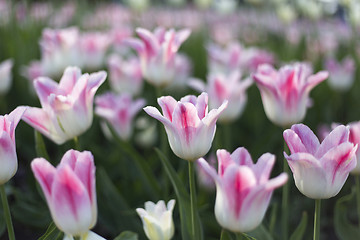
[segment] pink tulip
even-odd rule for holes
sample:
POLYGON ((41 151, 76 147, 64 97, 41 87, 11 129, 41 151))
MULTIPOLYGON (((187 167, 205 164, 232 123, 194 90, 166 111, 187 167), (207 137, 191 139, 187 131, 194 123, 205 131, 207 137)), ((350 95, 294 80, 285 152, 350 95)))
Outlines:
POLYGON ((208 114, 208 97, 207 93, 203 93, 198 97, 191 95, 186 96, 177 102, 172 96, 166 96, 158 98, 158 103, 162 109, 163 115, 154 107, 149 106, 144 108, 146 113, 163 123, 167 134, 170 146, 174 153, 179 157, 186 160, 193 161, 205 155, 209 150, 215 134, 217 119, 227 106, 227 100, 217 109, 212 109, 208 114))
POLYGON ((350 57, 345 57, 341 62, 337 62, 337 60, 333 58, 328 58, 325 63, 325 67, 329 72, 329 80, 327 81, 331 88, 335 89, 333 90, 345 91, 349 90, 353 84, 354 80, 355 68, 355 64, 354 60, 350 57))
POLYGON ((93 99, 97 90, 106 78, 106 72, 102 71, 90 74, 81 74, 81 70, 76 67, 68 67, 65 71, 59 83, 56 82, 46 77, 40 77, 34 80, 34 87, 39 98, 42 108, 30 107, 23 117, 24 121, 56 143, 61 144, 68 140, 80 135, 84 132, 91 126, 93 117, 93 99))
MULTIPOLYGON (((350 131, 349 140, 352 143, 356 145, 359 145, 360 143, 360 121, 356 121, 358 122, 352 122, 347 125, 350 131)), ((357 163, 355 168, 351 171, 352 174, 359 175, 360 173, 360 152, 359 147, 356 152, 357 163)))
POLYGON ((143 81, 140 62, 136 57, 131 57, 127 59, 123 59, 117 55, 111 55, 108 60, 108 64, 110 85, 112 89, 118 93, 128 93, 134 95, 140 94, 143 85, 143 81))
POLYGON ((355 153, 357 149, 357 145, 355 145, 349 141, 349 136, 350 132, 348 128, 342 125, 337 127, 320 143, 318 139, 312 131, 306 126, 302 124, 294 124, 291 128, 284 131, 283 135, 292 155, 288 156, 284 151, 284 154, 293 173, 296 185, 300 192, 309 198, 318 199, 325 199, 330 198, 338 194, 345 182, 348 176, 350 171, 354 169, 356 165, 356 157, 355 153))
POLYGON ((137 51, 140 58, 143 77, 153 85, 162 87, 167 85, 172 82, 175 77, 176 72, 175 67, 175 56, 182 43, 190 36, 190 29, 185 29, 177 32, 173 29, 166 31, 162 28, 157 28, 154 33, 142 28, 137 28, 136 32, 139 36, 141 40, 137 39, 128 39, 126 42, 137 51))
POLYGON ((277 71, 271 65, 261 65, 253 76, 254 79, 260 91, 265 112, 268 118, 274 123, 279 126, 286 127, 299 122, 304 118, 309 101, 309 93, 313 88, 328 77, 328 73, 326 71, 322 71, 312 76, 312 70, 309 65, 302 63, 296 63, 292 65, 287 65, 281 68, 277 71))
POLYGON ((209 95, 209 104, 210 108, 216 108, 220 107, 222 103, 226 100, 228 100, 228 106, 220 116, 219 119, 220 122, 229 122, 234 120, 240 116, 244 109, 247 101, 247 97, 246 92, 247 88, 251 85, 253 81, 249 78, 245 80, 241 80, 241 75, 239 71, 235 71, 228 75, 220 74, 222 73, 212 74, 209 75, 207 85, 205 85, 203 81, 195 80, 191 81, 190 84, 194 89, 201 91, 206 91, 209 95))
POLYGON ((12 80, 12 73, 11 71, 13 66, 13 62, 12 58, 7 60, 0 63, 0 94, 6 94, 9 90, 11 86, 12 80))
POLYGON ((215 206, 215 216, 218 222, 221 226, 234 232, 246 232, 255 229, 262 221, 270 201, 273 190, 285 184, 288 178, 287 174, 283 173, 273 179, 269 179, 272 168, 275 162, 275 156, 268 153, 263 154, 258 160, 256 164, 254 164, 250 155, 246 149, 241 147, 237 149, 231 154, 225 150, 217 150, 218 166, 218 172, 212 167, 201 157, 198 161, 203 169, 212 177, 216 184, 217 189, 215 206))
POLYGON ((112 93, 107 93, 100 96, 96 97, 95 101, 96 105, 95 113, 101 117, 106 119, 111 125, 120 138, 124 140, 128 140, 131 136, 134 122, 133 121, 134 117, 145 104, 145 99, 139 99, 134 102, 129 94, 116 95, 112 93))
POLYGON ((33 172, 42 189, 55 224, 61 230, 67 235, 74 236, 83 236, 87 234, 92 227, 96 224, 97 218, 97 206, 95 182, 95 168, 93 156, 89 151, 80 152, 73 150, 69 150, 64 155, 59 165, 55 169, 49 162, 43 158, 37 158, 32 161, 31 166, 33 172))
POLYGON ((0 124, 2 127, 0 131, 0 166, 1 164, 0 173, 0 185, 4 184, 12 178, 15 174, 17 170, 18 164, 16 151, 15 136, 15 129, 17 125, 27 108, 27 107, 20 106, 15 109, 8 115, 0 116, 0 124))
POLYGON ((219 45, 215 44, 209 44, 207 48, 208 56, 208 67, 210 72, 219 73, 229 74, 231 72, 240 70, 243 63, 242 55, 244 50, 242 46, 239 42, 232 42, 228 44, 224 48, 219 45))

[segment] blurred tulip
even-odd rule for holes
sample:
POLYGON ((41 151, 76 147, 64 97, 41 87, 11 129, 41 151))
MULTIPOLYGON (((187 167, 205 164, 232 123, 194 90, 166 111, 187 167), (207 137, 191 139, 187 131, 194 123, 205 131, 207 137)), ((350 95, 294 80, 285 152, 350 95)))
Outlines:
POLYGON ((109 122, 115 131, 122 140, 129 140, 132 134, 133 125, 134 123, 133 119, 138 112, 144 107, 145 103, 145 99, 139 99, 134 102, 129 94, 116 95, 112 93, 106 93, 95 98, 95 102, 96 104, 95 113, 109 122))
POLYGON ((357 161, 355 153, 358 146, 349 141, 350 130, 342 125, 337 127, 320 143, 318 139, 312 131, 306 125, 300 124, 294 124, 291 128, 284 131, 283 135, 292 155, 288 156, 284 151, 284 155, 287 160, 294 177, 295 183, 300 192, 306 196, 313 199, 325 199, 330 198, 338 194, 345 182, 351 170, 355 169, 357 161))
POLYGON ((173 29, 166 31, 162 28, 157 28, 154 33, 142 28, 137 28, 136 31, 141 39, 128 39, 126 42, 137 51, 140 58, 142 71, 144 78, 152 84, 158 87, 164 87, 173 81, 176 73, 175 62, 175 56, 182 43, 189 37, 191 31, 188 29, 184 29, 177 32, 173 29))
POLYGON ((27 109, 27 107, 20 106, 15 109, 8 115, 0 116, 0 123, 2 127, 0 133, 1 133, 0 138, 0 166, 1 164, 0 173, 0 185, 4 184, 12 178, 15 174, 17 170, 18 166, 17 156, 16 151, 15 134, 15 130, 17 125, 24 113, 27 109))
POLYGON ((272 168, 275 162, 275 156, 268 153, 263 154, 258 160, 256 164, 254 164, 250 155, 245 148, 238 148, 231 154, 225 150, 217 150, 218 166, 218 172, 212 167, 202 158, 198 160, 203 169, 212 177, 216 184, 217 189, 215 206, 215 216, 218 222, 222 227, 235 232, 248 232, 260 225, 267 209, 272 195, 273 190, 285 184, 288 178, 287 174, 283 173, 274 179, 269 179, 272 168))
POLYGON ((329 79, 327 82, 332 89, 340 91, 345 91, 349 90, 352 86, 354 81, 355 69, 355 63, 353 59, 349 56, 345 58, 340 62, 337 62, 337 60, 333 58, 330 58, 326 59, 325 65, 325 69, 329 72, 329 79))
POLYGON ((112 89, 118 93, 128 93, 132 95, 136 95, 140 93, 142 89, 143 83, 140 61, 136 57, 131 57, 127 59, 123 59, 117 55, 111 55, 108 60, 108 64, 110 85, 112 89))
POLYGON ((296 63, 292 65, 287 65, 281 68, 277 71, 271 66, 266 64, 260 66, 255 74, 252 75, 260 91, 265 112, 268 118, 275 124, 283 127, 287 127, 295 123, 299 122, 305 117, 307 106, 309 102, 309 93, 313 88, 328 77, 328 73, 326 71, 322 71, 312 76, 312 70, 310 66, 304 63, 296 63))
POLYGON ((72 236, 80 236, 82 240, 91 239, 103 239, 103 238, 89 231, 96 224, 97 218, 97 206, 95 182, 95 168, 93 156, 89 151, 80 152, 73 150, 69 150, 64 155, 59 165, 55 168, 49 162, 43 158, 37 158, 32 161, 31 166, 34 175, 41 187, 44 194, 54 222, 59 229, 63 231, 66 235, 65 239, 73 239, 72 236))
POLYGON ((226 74, 236 71, 240 70, 242 63, 242 56, 243 48, 239 42, 232 42, 228 44, 224 48, 219 45, 215 44, 209 44, 207 48, 208 56, 208 68, 211 73, 216 73, 220 72, 226 74))
POLYGON ((23 120, 57 144, 61 144, 68 140, 80 135, 87 130, 91 126, 93 118, 93 99, 97 90, 106 78, 106 72, 102 71, 90 74, 81 74, 81 70, 76 67, 68 67, 65 71, 59 83, 58 83, 47 77, 40 77, 34 80, 34 87, 39 98, 42 108, 30 107, 23 117, 23 120))
POLYGON ((246 91, 249 86, 253 83, 252 79, 241 80, 241 75, 239 71, 236 71, 228 75, 225 75, 220 73, 216 74, 210 74, 208 77, 208 81, 206 86, 203 81, 199 80, 194 80, 189 83, 193 88, 201 92, 206 91, 209 95, 209 105, 211 109, 215 108, 219 108, 224 101, 228 99, 228 106, 220 116, 219 119, 220 122, 229 122, 233 121, 241 115, 245 107, 247 100, 247 96, 246 91))
POLYGON ((11 72, 13 65, 13 60, 9 59, 0 63, 0 94, 6 94, 9 90, 11 86, 12 80, 12 72, 11 72))
POLYGON ((166 131, 171 149, 179 157, 189 161, 193 161, 205 155, 209 150, 215 134, 216 128, 216 121, 227 105, 227 100, 217 109, 212 109, 208 114, 208 97, 207 93, 203 93, 198 97, 189 95, 182 98, 177 102, 172 96, 165 96, 158 98, 158 103, 162 109, 163 115, 154 107, 148 106, 144 108, 145 112, 156 119, 163 123, 166 131))
MULTIPOLYGON (((358 122, 352 122, 347 125, 350 131, 349 137, 349 141, 355 145, 360 145, 360 121, 356 121, 358 122)), ((359 175, 360 173, 360 152, 359 147, 356 152, 356 156, 357 162, 356 166, 350 173, 355 175, 359 175)))
POLYGON ((175 200, 170 200, 166 206, 164 201, 160 199, 156 204, 150 201, 145 203, 145 209, 141 208, 137 208, 136 211, 140 217, 143 223, 143 227, 146 235, 149 240, 169 240, 173 237, 175 229, 174 226, 172 215, 175 204, 175 200))

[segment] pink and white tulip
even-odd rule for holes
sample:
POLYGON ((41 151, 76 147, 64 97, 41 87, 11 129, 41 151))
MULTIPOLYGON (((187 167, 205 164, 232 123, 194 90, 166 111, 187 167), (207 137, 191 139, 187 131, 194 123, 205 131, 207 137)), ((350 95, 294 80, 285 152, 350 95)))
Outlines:
POLYGON ((134 123, 133 121, 136 114, 144 107, 145 103, 145 99, 139 99, 133 102, 131 95, 128 94, 116 95, 112 93, 106 93, 95 98, 95 102, 96 104, 95 113, 101 117, 105 119, 110 123, 112 127, 121 139, 127 140, 131 137, 134 123))
POLYGON ((111 55, 108 60, 108 64, 110 85, 112 89, 118 93, 128 93, 132 95, 136 95, 140 93, 142 89, 143 85, 143 81, 140 62, 137 58, 131 57, 127 59, 123 59, 117 55, 111 55))
POLYGON ((246 92, 247 88, 253 83, 252 79, 241 80, 241 75, 239 71, 235 71, 228 75, 225 75, 221 73, 213 74, 209 74, 206 86, 203 81, 199 80, 194 80, 190 82, 190 86, 199 91, 206 91, 209 95, 209 104, 210 108, 216 108, 220 107, 222 103, 226 100, 228 100, 228 106, 220 116, 219 119, 220 122, 230 122, 234 120, 240 116, 244 109, 247 101, 247 97, 246 92))
POLYGON ((145 209, 141 208, 137 208, 136 211, 140 217, 142 221, 144 230, 146 235, 149 240, 170 240, 173 236, 175 231, 173 219, 172 215, 175 204, 175 199, 171 199, 166 206, 163 200, 158 201, 156 204, 150 201, 145 203, 145 209))
POLYGON ((173 81, 176 75, 175 62, 175 56, 182 43, 190 36, 190 30, 188 29, 181 30, 177 32, 173 29, 167 31, 163 28, 157 28, 153 33, 143 28, 137 28, 135 32, 139 35, 140 39, 128 39, 126 42, 137 51, 140 58, 142 71, 144 78, 152 84, 159 87, 164 87, 173 81))
MULTIPOLYGON (((360 121, 356 121, 358 122, 352 122, 347 125, 350 131, 349 140, 352 143, 356 145, 359 145, 360 143, 360 121)), ((357 162, 356 166, 350 173, 355 175, 359 175, 360 173, 360 152, 359 147, 356 152, 356 156, 357 162)))
POLYGON ((248 232, 260 225, 267 209, 274 189, 275 189, 285 184, 288 178, 287 173, 282 173, 273 179, 269 179, 271 171, 275 162, 275 156, 269 153, 263 154, 258 160, 256 164, 254 164, 250 155, 245 148, 239 147, 231 154, 225 150, 217 150, 218 166, 218 172, 205 161, 202 157, 198 161, 204 170, 212 177, 216 184, 217 189, 215 206, 215 216, 218 222, 222 227, 235 232, 248 232))
POLYGON ((91 126, 93 118, 93 102, 94 96, 97 90, 106 78, 106 72, 102 71, 90 74, 81 74, 81 70, 76 67, 68 67, 65 71, 59 83, 47 77, 40 77, 34 80, 34 87, 39 98, 42 108, 30 107, 23 117, 23 120, 57 144, 61 144, 68 140, 80 135, 87 130, 91 126))
POLYGON ((205 155, 209 150, 215 134, 216 128, 216 122, 220 115, 225 109, 227 105, 227 100, 217 109, 213 109, 208 113, 208 97, 207 93, 203 93, 197 97, 192 95, 184 96, 180 101, 176 101, 172 96, 165 96, 158 98, 158 103, 162 109, 163 114, 160 113, 159 110, 151 106, 144 107, 144 111, 151 116, 163 123, 166 131, 171 149, 179 157, 189 161, 193 161, 205 155))
POLYGON ((337 60, 333 58, 328 58, 325 63, 325 69, 327 69, 329 73, 329 80, 327 81, 329 85, 332 89, 341 91, 345 91, 349 90, 352 86, 354 81, 355 69, 355 64, 354 60, 350 57, 345 57, 341 62, 337 62, 337 60))
POLYGON ((322 71, 312 76, 312 68, 308 65, 304 63, 296 63, 282 67, 278 70, 269 65, 260 65, 253 77, 260 91, 265 112, 268 118, 275 124, 284 127, 291 126, 292 124, 300 122, 305 116, 307 107, 310 99, 309 96, 311 90, 317 85, 323 81, 328 77, 328 73, 326 71, 322 71))
POLYGON ((215 44, 209 44, 207 48, 208 56, 208 66, 210 73, 216 73, 220 72, 221 73, 228 74, 235 71, 239 71, 243 63, 242 56, 244 50, 242 46, 239 42, 230 42, 225 47, 215 44))
POLYGON ((49 162, 43 158, 37 158, 32 161, 31 166, 33 172, 43 191, 54 222, 58 228, 66 234, 65 239, 73 239, 72 236, 79 236, 83 239, 90 239, 89 234, 96 239, 104 239, 88 230, 96 225, 97 217, 97 205, 95 181, 95 168, 93 155, 88 151, 81 152, 73 150, 69 150, 64 155, 59 165, 55 168, 49 162))
POLYGON ((13 61, 11 58, 0 63, 0 94, 6 94, 9 90, 11 86, 12 80, 12 72, 11 72, 13 65, 13 61))
POLYGON ((0 116, 0 123, 2 127, 0 131, 0 166, 1 164, 0 173, 0 185, 4 184, 12 178, 15 174, 17 170, 18 166, 17 156, 16 152, 15 133, 15 129, 20 120, 27 108, 22 106, 15 109, 8 115, 0 116))
POLYGON ((295 184, 301 193, 310 198, 315 199, 325 199, 330 198, 338 194, 345 182, 349 174, 356 166, 357 161, 355 153, 358 147, 349 141, 350 132, 348 128, 342 125, 337 127, 320 143, 318 139, 312 131, 306 125, 300 124, 294 124, 291 128, 284 131, 283 135, 292 155, 288 156, 284 151, 284 155, 293 173, 295 184))

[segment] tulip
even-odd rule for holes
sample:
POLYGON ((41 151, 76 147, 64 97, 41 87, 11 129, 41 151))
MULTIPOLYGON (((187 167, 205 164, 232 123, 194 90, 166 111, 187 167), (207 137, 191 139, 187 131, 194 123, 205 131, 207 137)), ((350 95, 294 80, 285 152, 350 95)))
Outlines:
POLYGON ((34 87, 39 98, 42 108, 30 107, 23 117, 23 120, 57 144, 61 144, 68 140, 76 137, 83 133, 91 126, 93 117, 93 99, 97 90, 106 78, 106 72, 102 71, 90 74, 81 74, 81 70, 76 67, 68 67, 65 71, 59 83, 56 82, 46 77, 40 77, 34 80, 34 87))
POLYGON ((218 166, 218 172, 212 167, 202 158, 197 161, 205 171, 212 177, 216 184, 216 191, 215 214, 216 219, 223 228, 236 232, 248 232, 260 225, 267 209, 272 195, 273 190, 285 184, 288 178, 286 173, 281 174, 275 178, 269 179, 272 168, 275 162, 275 156, 268 153, 263 154, 258 160, 256 164, 254 164, 250 155, 245 148, 239 147, 231 154, 225 150, 217 150, 218 166))
POLYGON ((216 73, 220 72, 226 74, 233 72, 240 69, 243 63, 242 54, 244 49, 239 42, 232 42, 227 44, 225 48, 222 47, 216 44, 209 44, 207 48, 208 56, 208 63, 209 63, 208 67, 210 72, 214 72, 216 73))
POLYGON ((136 211, 140 217, 143 223, 143 227, 146 235, 149 240, 168 240, 172 238, 174 234, 174 225, 173 221, 172 214, 175 204, 175 200, 170 200, 166 206, 164 201, 160 199, 156 204, 150 201, 145 203, 145 209, 141 208, 137 208, 136 211))
POLYGON ((13 60, 9 59, 0 63, 0 94, 4 94, 8 92, 11 86, 12 80, 12 75, 11 70, 13 66, 13 60))
POLYGON ((79 236, 83 239, 92 239, 90 236, 94 237, 93 239, 104 239, 99 236, 89 231, 96 223, 97 219, 97 206, 95 182, 95 168, 93 156, 89 151, 85 151, 81 152, 73 150, 69 150, 64 155, 59 165, 55 168, 49 162, 43 158, 36 158, 31 163, 31 167, 34 174, 41 187, 44 194, 54 222, 59 229, 65 233, 65 239, 72 239, 73 236, 79 236))
POLYGON ((116 95, 111 93, 106 93, 102 95, 95 98, 95 102, 96 104, 95 113, 109 122, 121 139, 128 140, 132 134, 133 122, 134 117, 145 104, 145 100, 141 99, 133 101, 129 94, 116 95))
POLYGON ((152 84, 158 87, 163 87, 172 82, 175 77, 176 72, 175 63, 175 56, 182 43, 190 36, 190 30, 188 29, 181 30, 177 32, 173 29, 166 31, 162 28, 157 28, 154 33, 142 28, 137 28, 136 32, 141 39, 129 39, 125 42, 137 51, 140 58, 142 71, 144 78, 152 84))
POLYGON ((209 95, 209 104, 210 108, 216 108, 220 107, 222 103, 226 100, 228 100, 228 106, 220 116, 219 119, 220 122, 230 122, 234 120, 240 116, 244 109, 247 101, 247 97, 246 92, 247 88, 252 84, 252 79, 240 80, 241 76, 239 71, 236 71, 228 75, 225 75, 220 73, 216 74, 210 74, 208 77, 208 81, 206 86, 202 81, 196 80, 191 81, 189 85, 197 90, 206 91, 209 95))
POLYGON ((216 122, 221 113, 224 111, 227 105, 227 100, 217 109, 212 109, 208 114, 208 97, 207 93, 203 93, 198 97, 191 95, 186 96, 177 102, 172 96, 165 96, 158 98, 158 103, 162 109, 163 115, 154 107, 148 106, 144 108, 144 111, 151 116, 163 123, 166 131, 171 149, 179 157, 189 161, 193 161, 205 155, 209 150, 215 134, 216 128, 216 122))
POLYGON ((279 126, 286 127, 299 122, 305 117, 306 109, 309 102, 309 93, 316 85, 323 81, 328 77, 328 73, 326 71, 322 71, 314 75, 311 75, 312 71, 311 67, 303 63, 296 63, 292 65, 287 65, 279 69, 279 71, 275 70, 272 66, 266 64, 264 65, 260 65, 253 77, 260 91, 265 112, 268 118, 274 123, 279 126))
MULTIPOLYGON (((349 137, 349 141, 355 145, 359 145, 360 143, 360 121, 356 121, 358 122, 352 122, 347 125, 349 129, 350 132, 349 137)), ((356 175, 360 175, 360 152, 359 147, 356 152, 356 156, 357 162, 356 167, 349 173, 356 175)), ((334 127, 336 126, 331 126, 334 127)))
POLYGON ((337 60, 333 58, 328 58, 325 63, 325 67, 329 72, 329 80, 327 81, 329 85, 332 89, 342 91, 346 91, 350 89, 353 84, 354 80, 355 68, 355 64, 354 60, 350 57, 345 57, 341 62, 337 62, 337 60))
POLYGON ((0 116, 0 123, 2 127, 0 133, 1 134, 0 139, 0 147, 1 151, 0 162, 1 167, 0 170, 0 185, 2 185, 11 179, 15 174, 17 170, 18 164, 16 151, 15 136, 15 131, 16 127, 24 113, 27 109, 27 107, 20 106, 15 109, 8 115, 0 116))
POLYGON ((349 174, 356 166, 356 154, 357 146, 349 141, 350 132, 348 128, 342 125, 338 126, 320 143, 318 139, 312 131, 306 125, 300 124, 294 124, 291 128, 284 131, 283 135, 292 155, 284 154, 293 173, 295 184, 301 193, 310 198, 315 199, 325 199, 330 198, 338 194, 345 182, 349 174))
POLYGON ((137 58, 133 57, 127 59, 123 59, 117 55, 111 55, 108 60, 108 64, 110 85, 113 90, 119 93, 129 93, 133 95, 137 95, 141 92, 143 83, 142 75, 140 63, 137 58))

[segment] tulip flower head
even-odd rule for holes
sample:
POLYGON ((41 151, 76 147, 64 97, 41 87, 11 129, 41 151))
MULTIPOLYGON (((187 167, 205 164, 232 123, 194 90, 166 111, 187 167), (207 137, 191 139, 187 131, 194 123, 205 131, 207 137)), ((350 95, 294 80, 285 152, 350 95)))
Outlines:
POLYGON ((288 177, 286 173, 282 173, 275 178, 269 179, 272 168, 275 162, 275 156, 268 153, 263 154, 258 160, 256 164, 254 164, 250 155, 245 148, 240 147, 231 154, 225 150, 217 150, 218 166, 218 174, 214 168, 209 165, 205 159, 201 158, 198 161, 202 168, 212 177, 216 184, 217 189, 215 206, 215 216, 218 222, 222 227, 235 232, 247 232, 252 230, 259 226, 265 214, 271 198, 273 190, 285 184, 288 177))
POLYGON ((304 63, 296 63, 292 65, 287 65, 281 68, 277 71, 271 65, 260 65, 253 77, 260 91, 265 112, 268 118, 275 124, 283 127, 287 127, 299 122, 305 117, 306 111, 309 101, 309 93, 313 88, 328 77, 328 73, 326 71, 322 71, 312 76, 312 70, 310 66, 304 63))
POLYGON ((140 217, 143 223, 143 227, 146 235, 149 240, 170 240, 173 236, 175 231, 174 226, 172 215, 175 204, 175 200, 170 200, 166 206, 164 201, 160 199, 156 204, 150 201, 145 203, 145 209, 141 208, 137 208, 136 211, 140 217))
POLYGON ((357 146, 349 141, 350 132, 348 128, 342 125, 338 126, 320 143, 318 139, 308 126, 301 124, 294 124, 291 128, 284 131, 283 135, 292 155, 288 156, 284 151, 284 155, 293 173, 295 184, 301 193, 310 198, 315 199, 325 199, 330 198, 338 194, 345 182, 348 176, 350 171, 356 167, 356 154, 357 146))
POLYGON ((167 31, 163 28, 157 28, 153 33, 143 28, 139 28, 135 30, 141 40, 137 39, 128 39, 126 42, 137 51, 140 58, 142 72, 145 79, 155 86, 162 87, 167 85, 173 81, 176 73, 175 58, 177 52, 181 45, 190 35, 190 30, 186 29, 176 32, 173 28, 167 31))
POLYGON ((20 120, 27 108, 22 106, 15 109, 8 115, 0 116, 0 123, 2 127, 0 131, 0 153, 1 151, 0 160, 0 166, 1 164, 0 173, 0 185, 4 184, 12 178, 15 174, 17 170, 18 166, 17 156, 16 152, 15 135, 15 129, 20 120))
POLYGON ((56 82, 46 77, 40 77, 34 80, 34 87, 39 98, 42 108, 30 107, 23 117, 23 120, 57 144, 61 144, 68 140, 78 136, 84 132, 91 126, 93 117, 93 99, 97 90, 106 78, 106 72, 102 71, 90 74, 81 74, 81 70, 76 67, 68 67, 65 71, 59 83, 56 82))
MULTIPOLYGON (((32 161, 31 166, 33 172, 43 191, 54 222, 58 228, 64 232, 68 236, 80 236, 84 239, 90 235, 97 235, 88 231, 96 224, 97 218, 97 205, 95 183, 95 168, 93 156, 89 151, 80 152, 73 150, 69 150, 64 155, 59 165, 55 169, 49 162, 43 158, 37 158, 32 161)), ((96 239, 104 239, 98 236, 96 239)), ((73 239, 69 237, 67 239, 73 239)))
POLYGON ((9 59, 0 63, 0 94, 4 94, 8 92, 11 86, 12 80, 12 72, 11 72, 13 65, 13 60, 9 59))
POLYGON ((129 139, 132 133, 133 124, 133 120, 135 116, 145 104, 145 100, 141 99, 133 101, 131 96, 129 94, 115 95, 111 93, 106 93, 95 98, 96 106, 95 113, 101 117, 105 118, 109 122, 121 139, 125 140, 129 139))
POLYGON ((330 87, 335 90, 341 91, 345 91, 349 90, 352 86, 354 81, 355 67, 355 63, 353 59, 349 57, 345 57, 341 62, 337 62, 337 60, 333 58, 331 58, 327 59, 325 63, 325 67, 329 72, 329 80, 327 81, 330 87))
POLYGON ((205 155, 209 150, 215 134, 216 128, 216 122, 221 113, 224 111, 227 106, 227 101, 224 101, 222 105, 217 109, 213 109, 208 113, 208 97, 207 93, 203 93, 198 97, 191 95, 183 97, 180 101, 176 101, 172 96, 165 96, 158 98, 158 103, 162 109, 163 114, 160 113, 159 110, 154 107, 148 106, 144 108, 144 111, 164 124, 166 132, 168 136, 169 143, 172 150, 178 157, 189 161, 193 161, 205 155))
POLYGON ((241 80, 241 75, 239 71, 235 71, 228 75, 225 75, 220 73, 214 74, 210 74, 208 77, 208 81, 206 87, 202 80, 193 80, 188 84, 197 90, 206 91, 209 95, 209 104, 210 108, 216 108, 220 107, 222 103, 226 100, 228 100, 228 106, 220 116, 219 119, 220 122, 230 122, 234 120, 240 116, 244 109, 247 101, 247 97, 246 90, 250 87, 253 82, 252 79, 241 80))

